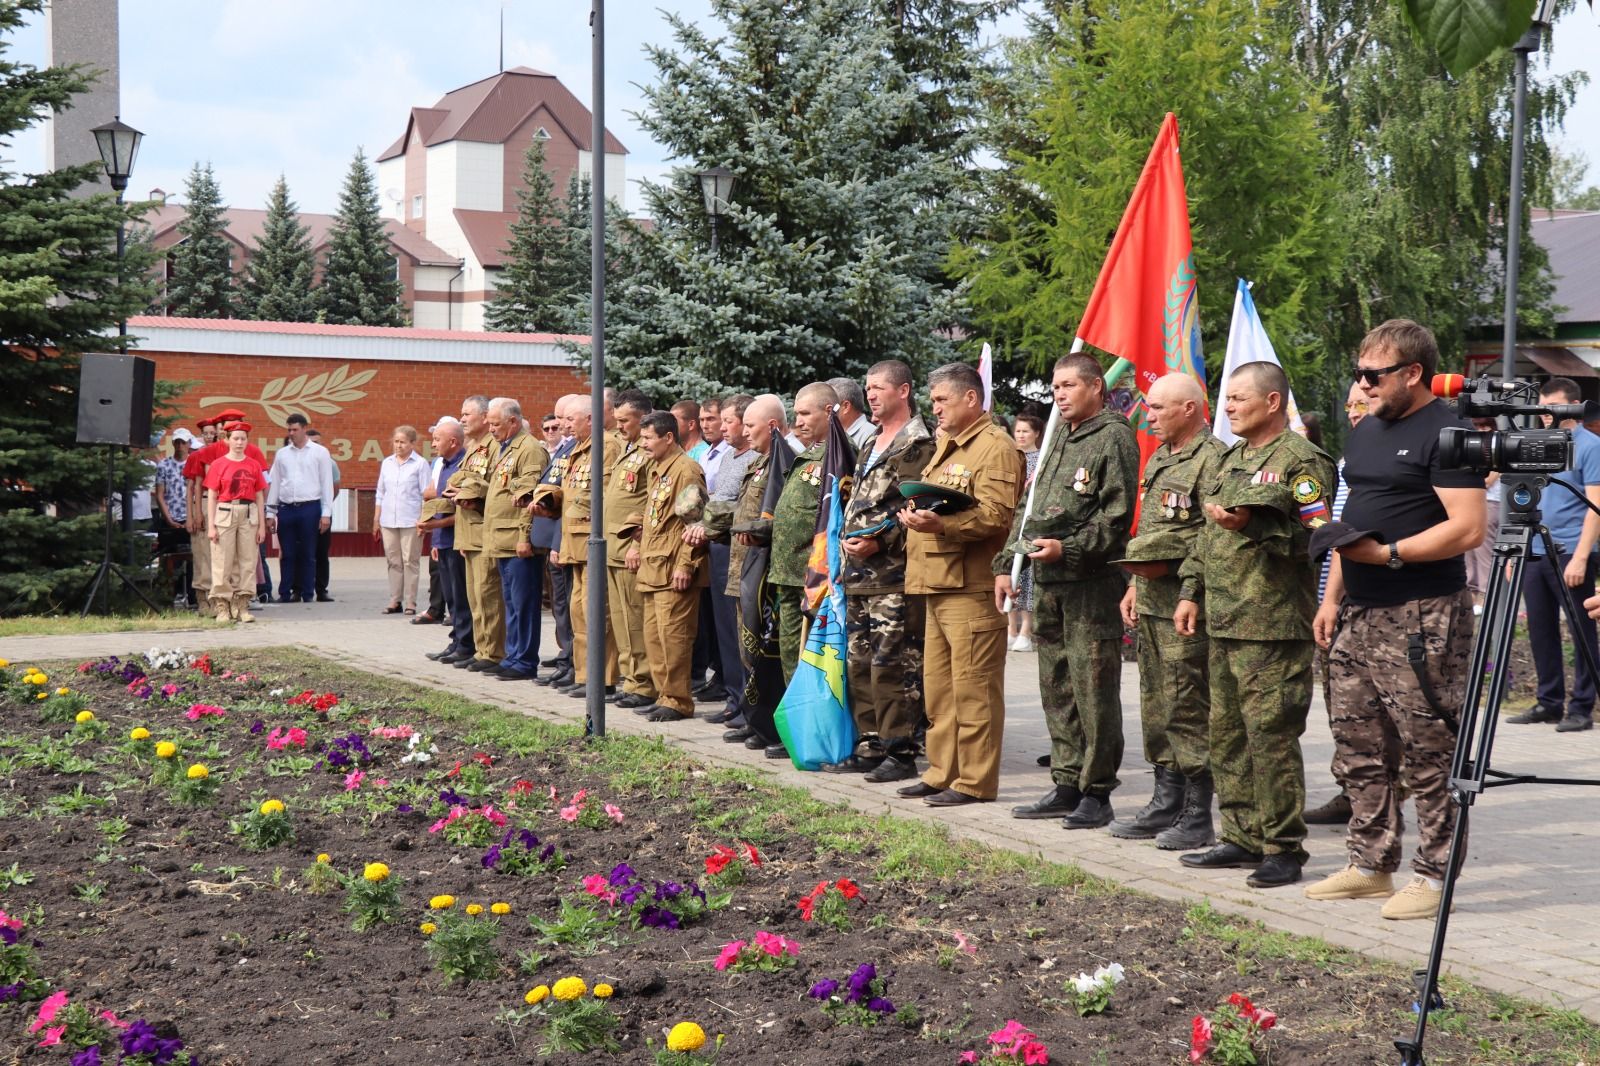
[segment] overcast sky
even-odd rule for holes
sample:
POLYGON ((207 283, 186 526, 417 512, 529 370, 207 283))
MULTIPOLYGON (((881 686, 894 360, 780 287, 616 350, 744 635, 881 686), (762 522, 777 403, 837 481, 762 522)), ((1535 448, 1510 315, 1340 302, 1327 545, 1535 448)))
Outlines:
MULTIPOLYGON (((236 207, 261 207, 280 171, 303 210, 333 212, 344 173, 358 144, 374 157, 402 134, 412 106, 431 106, 446 92, 496 72, 498 61, 499 0, 123 0, 121 24, 122 119, 146 133, 129 194, 138 196, 155 187, 181 193, 188 168, 197 160, 212 162, 226 201, 236 207)), ((627 206, 636 212, 641 203, 633 182, 658 176, 671 166, 663 150, 647 139, 629 113, 641 107, 640 89, 654 74, 642 51, 648 43, 671 44, 661 7, 706 24, 708 0, 610 0, 607 4, 607 126, 629 150, 627 206)), ((589 5, 581 0, 508 0, 505 6, 505 63, 553 72, 586 104, 591 98, 589 5)), ((1595 12, 1581 2, 1556 28, 1551 70, 1583 69, 1583 56, 1600 56, 1600 30, 1595 12)), ((1590 84, 1570 114, 1563 142, 1591 160, 1589 183, 1600 183, 1600 84, 1590 84)), ((32 131, 6 152, 22 171, 43 169, 43 137, 32 131)), ((20 34, 10 57, 23 62, 44 62, 43 19, 20 34)), ((1020 30, 1020 19, 1011 19, 1000 32, 1020 30)))

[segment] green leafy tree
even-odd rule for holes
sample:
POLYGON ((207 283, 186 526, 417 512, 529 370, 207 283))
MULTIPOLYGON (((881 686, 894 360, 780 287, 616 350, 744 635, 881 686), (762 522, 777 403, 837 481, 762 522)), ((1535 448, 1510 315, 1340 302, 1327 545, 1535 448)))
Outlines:
POLYGON ((922 81, 893 54, 894 38, 886 13, 897 6, 859 0, 776 0, 758 4, 713 0, 711 13, 724 27, 715 37, 673 15, 669 17, 676 45, 648 51, 659 77, 646 91, 641 124, 685 166, 643 189, 657 228, 632 240, 637 269, 607 313, 607 357, 621 383, 636 384, 660 398, 699 394, 714 388, 786 389, 835 374, 861 374, 873 361, 894 356, 919 367, 945 359, 953 349, 948 332, 960 316, 941 268, 964 211, 960 150, 916 134, 928 112, 922 81), (719 252, 713 256, 697 170, 719 164, 734 170, 738 182, 728 214, 719 221, 719 252))
POLYGON ((1434 51, 1450 73, 1458 77, 1496 53, 1513 45, 1528 31, 1539 0, 1399 0, 1400 10, 1424 45, 1434 51))
MULTIPOLYGON (((104 485, 105 451, 75 444, 79 353, 118 349, 117 320, 142 311, 154 294, 147 278, 153 259, 146 246, 130 242, 126 262, 119 267, 115 252, 118 222, 133 223, 143 205, 120 208, 108 193, 75 198, 72 191, 102 175, 98 163, 24 176, 0 164, 0 306, 0 444, 0 613, 47 610, 78 601, 99 557, 105 521, 98 511, 104 485)), ((0 0, 0 141, 11 144, 50 113, 64 112, 91 82, 84 72, 73 68, 38 68, 10 59, 11 42, 22 27, 37 22, 44 0, 0 0)), ((119 479, 140 469, 136 457, 118 456, 119 479)))
POLYGON ((181 239, 172 251, 172 275, 167 294, 168 313, 181 317, 222 319, 235 317, 237 293, 231 264, 233 248, 225 233, 225 208, 210 162, 203 166, 196 162, 187 178, 185 217, 176 227, 181 239))
POLYGON ((290 198, 285 179, 280 175, 269 197, 263 231, 248 267, 241 302, 246 317, 261 320, 296 322, 314 321, 316 317, 316 295, 313 289, 315 259, 307 227, 300 222, 297 207, 290 198))
POLYGON ((395 259, 381 215, 373 171, 359 148, 349 168, 331 233, 318 300, 320 319, 329 323, 377 326, 404 326, 407 317, 400 302, 403 291, 396 273, 395 259))
MULTIPOLYGON (((572 306, 579 290, 569 247, 573 239, 569 218, 555 198, 554 183, 547 169, 544 140, 535 137, 525 155, 523 187, 518 193, 517 219, 511 223, 506 262, 497 279, 495 300, 488 307, 487 320, 490 330, 516 332, 566 332, 572 316, 572 306)), ((583 277, 587 279, 587 258, 583 277)))
POLYGON ((1589 168, 1589 161, 1583 152, 1555 149, 1552 154, 1550 203, 1554 208, 1585 210, 1600 210, 1600 186, 1584 184, 1589 168))
POLYGON ((1200 321, 1210 366, 1220 367, 1237 277, 1247 277, 1280 357, 1293 375, 1324 352, 1317 328, 1327 315, 1326 294, 1342 268, 1340 195, 1322 150, 1318 123, 1326 109, 1315 87, 1295 66, 1286 36, 1253 0, 1213 0, 1203 5, 1174 5, 1166 0, 1124 0, 1094 5, 1052 0, 1030 22, 1030 35, 1007 46, 1006 69, 987 86, 995 150, 1004 162, 987 180, 991 211, 984 234, 954 251, 951 267, 969 284, 978 340, 995 343, 998 379, 1033 379, 1069 348, 1115 231, 1166 111, 1178 116, 1199 286, 1200 321))

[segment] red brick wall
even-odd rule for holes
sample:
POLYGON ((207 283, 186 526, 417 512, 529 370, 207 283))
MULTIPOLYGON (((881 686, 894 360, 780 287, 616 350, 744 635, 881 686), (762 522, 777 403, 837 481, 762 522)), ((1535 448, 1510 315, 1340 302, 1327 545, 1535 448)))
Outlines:
POLYGON ((418 429, 420 450, 430 455, 426 429, 441 415, 459 415, 461 399, 471 394, 517 398, 529 419, 538 419, 551 410, 557 396, 587 388, 573 368, 488 365, 460 362, 413 362, 174 353, 139 349, 139 355, 156 361, 158 380, 190 383, 175 401, 180 415, 177 424, 193 428, 197 419, 233 405, 243 411, 253 427, 253 439, 270 458, 284 440, 281 419, 295 409, 307 415, 340 466, 343 488, 370 488, 376 485, 379 464, 391 451, 390 440, 395 425, 410 424, 418 429), (310 379, 342 370, 348 382, 371 370, 373 376, 338 395, 329 395, 325 385, 320 395, 304 396, 305 401, 338 410, 319 412, 296 400, 277 406, 262 394, 268 383, 283 379, 277 391, 280 396, 303 374, 310 379))

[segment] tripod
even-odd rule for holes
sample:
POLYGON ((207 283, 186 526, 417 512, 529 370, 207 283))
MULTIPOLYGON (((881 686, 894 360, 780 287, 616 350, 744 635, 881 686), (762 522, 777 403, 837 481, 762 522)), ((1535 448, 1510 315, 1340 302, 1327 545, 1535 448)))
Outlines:
MULTIPOLYGON (((159 614, 161 610, 145 591, 138 586, 113 560, 113 520, 111 510, 111 500, 115 485, 115 453, 112 445, 106 447, 107 460, 106 487, 106 515, 104 545, 102 559, 90 584, 83 606, 80 611, 80 617, 85 617, 93 605, 98 592, 104 587, 104 612, 109 614, 111 603, 111 585, 106 576, 113 575, 128 589, 138 596, 154 613, 159 614)), ((131 498, 124 498, 122 505, 125 510, 131 507, 131 498)))
MULTIPOLYGON (((1491 748, 1509 675, 1508 665, 1523 578, 1534 536, 1540 537, 1548 566, 1559 567, 1557 549, 1548 529, 1542 526, 1539 503, 1548 479, 1540 475, 1508 474, 1502 477, 1504 509, 1500 529, 1493 548, 1494 566, 1486 595, 1481 627, 1474 642, 1460 721, 1450 724, 1457 740, 1450 778, 1450 798, 1458 809, 1443 880, 1443 889, 1426 969, 1413 974, 1419 992, 1417 1025, 1412 1039, 1395 1041, 1403 1066, 1425 1066, 1423 1044, 1430 1011, 1443 1006, 1437 990, 1454 890, 1462 861, 1470 808, 1484 789, 1516 784, 1600 785, 1600 780, 1546 777, 1495 770, 1490 767, 1491 748), (1491 663, 1494 669, 1485 692, 1484 673, 1491 663)), ((1562 608, 1570 628, 1577 630, 1578 607, 1558 570, 1562 608)), ((1600 674, 1594 649, 1579 640, 1579 649, 1591 673, 1600 674)), ((1563 482, 1555 482, 1594 509, 1582 492, 1563 482)))

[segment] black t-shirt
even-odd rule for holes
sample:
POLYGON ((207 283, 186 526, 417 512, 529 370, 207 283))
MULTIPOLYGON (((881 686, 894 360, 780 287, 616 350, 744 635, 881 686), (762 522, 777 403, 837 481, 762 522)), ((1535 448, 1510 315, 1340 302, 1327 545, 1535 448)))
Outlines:
MULTIPOLYGON (((1438 468, 1438 441, 1440 430, 1447 427, 1471 428, 1448 403, 1436 399, 1405 418, 1390 422, 1369 414, 1351 431, 1346 444, 1344 475, 1349 494, 1342 511, 1342 520, 1358 529, 1377 531, 1381 543, 1392 544, 1445 521, 1448 515, 1434 488, 1484 488, 1484 476, 1467 471, 1438 468)), ((1466 573, 1462 555, 1441 560, 1406 564, 1398 570, 1341 560, 1346 600, 1360 606, 1392 606, 1418 599, 1450 595, 1465 587, 1466 573)))

